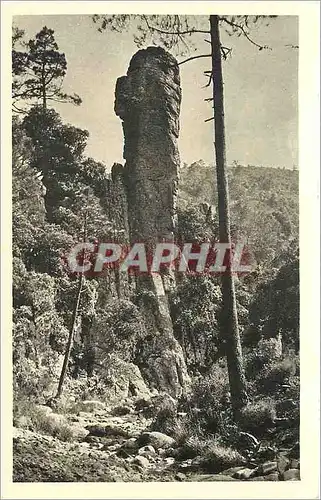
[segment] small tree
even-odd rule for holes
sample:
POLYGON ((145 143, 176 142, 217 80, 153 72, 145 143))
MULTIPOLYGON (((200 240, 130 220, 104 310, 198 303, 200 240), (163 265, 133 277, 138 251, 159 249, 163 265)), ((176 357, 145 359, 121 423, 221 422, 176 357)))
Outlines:
POLYGON ((14 84, 12 89, 14 104, 13 106, 15 111, 23 111, 16 105, 20 101, 39 104, 46 110, 49 101, 68 103, 72 103, 76 105, 80 105, 82 101, 77 94, 70 95, 62 91, 63 80, 66 74, 67 68, 67 63, 65 54, 60 52, 54 37, 54 31, 45 26, 36 36, 27 43, 22 43, 22 47, 27 50, 20 51, 16 49, 17 45, 21 40, 24 32, 14 27, 13 36, 12 67, 14 84))

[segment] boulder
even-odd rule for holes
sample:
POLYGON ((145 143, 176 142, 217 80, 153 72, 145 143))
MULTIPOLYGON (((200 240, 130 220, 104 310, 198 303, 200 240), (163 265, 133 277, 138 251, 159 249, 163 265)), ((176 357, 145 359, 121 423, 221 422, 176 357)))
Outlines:
POLYGON ((53 413, 53 409, 50 407, 46 405, 36 405, 35 408, 36 411, 40 414, 47 416, 53 413))
POLYGON ((166 449, 174 446, 175 445, 175 441, 172 437, 168 436, 165 434, 155 431, 151 432, 145 432, 140 435, 138 439, 138 442, 140 446, 150 445, 154 447, 154 449, 160 449, 158 448, 166 449))
POLYGON ((182 482, 186 480, 186 475, 184 473, 180 472, 179 472, 176 474, 174 479, 178 481, 182 482))
POLYGON ((107 425, 106 424, 105 429, 106 436, 115 436, 119 437, 128 438, 130 437, 128 433, 129 432, 120 427, 111 425, 107 425))
POLYGON ((278 466, 277 462, 273 462, 275 461, 271 462, 266 462, 262 464, 258 467, 258 474, 261 475, 267 475, 275 471, 277 471, 278 467, 278 466))
POLYGON ((122 360, 112 353, 104 361, 104 368, 100 368, 99 376, 108 388, 105 397, 111 403, 119 403, 129 397, 135 396, 146 400, 150 398, 150 391, 145 382, 138 366, 133 363, 122 360))
POLYGON ((121 405, 114 408, 112 414, 116 416, 123 416, 132 413, 133 410, 131 406, 125 405, 121 405))
POLYGON ((215 482, 220 481, 236 481, 236 479, 228 475, 220 474, 212 474, 210 475, 201 475, 196 477, 198 478, 193 478, 193 480, 198 481, 204 482, 211 481, 215 482))
MULTIPOLYGON (((84 428, 89 431, 89 435, 88 438, 93 436, 94 437, 103 437, 107 436, 106 427, 105 425, 96 424, 94 425, 88 425, 84 428)), ((88 442, 89 442, 87 438, 86 440, 88 442)))
POLYGON ((164 462, 165 462, 167 466, 173 465, 175 462, 175 458, 173 457, 166 457, 165 459, 164 457, 164 462))
POLYGON ((143 447, 138 450, 138 455, 142 455, 147 453, 148 454, 152 454, 152 455, 156 454, 155 448, 153 446, 149 445, 143 447))
POLYGON ((152 400, 151 399, 139 398, 135 403, 135 410, 138 412, 144 412, 148 410, 149 408, 153 406, 152 400))
POLYGON ((237 472, 244 470, 244 466, 237 466, 235 467, 231 467, 221 472, 220 474, 229 475, 234 477, 237 472))
POLYGON ((279 481, 279 474, 276 472, 274 472, 265 476, 264 477, 264 481, 279 481))
POLYGON ((300 480, 300 471, 297 469, 290 469, 286 471, 285 471, 283 475, 283 480, 286 481, 293 481, 300 480))
POLYGON ((244 469, 239 470, 234 473, 232 477, 242 480, 247 480, 255 476, 258 471, 257 467, 256 469, 242 468, 244 469))
POLYGON ((137 439, 135 438, 129 438, 123 443, 122 448, 127 451, 136 450, 138 446, 137 443, 137 439))
POLYGON ((145 457, 138 455, 133 459, 133 463, 140 466, 140 467, 145 468, 149 466, 149 460, 145 457))
POLYGON ((289 469, 300 469, 300 461, 297 459, 292 459, 289 466, 289 469))
POLYGON ((281 475, 282 474, 289 468, 290 461, 286 456, 282 455, 277 458, 277 465, 278 471, 281 475))

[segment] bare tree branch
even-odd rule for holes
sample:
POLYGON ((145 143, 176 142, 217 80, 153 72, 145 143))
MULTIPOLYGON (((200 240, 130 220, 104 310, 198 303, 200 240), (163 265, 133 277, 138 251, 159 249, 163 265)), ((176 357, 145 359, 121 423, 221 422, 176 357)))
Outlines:
POLYGON ((241 32, 250 43, 259 48, 259 50, 267 49, 272 50, 271 47, 270 47, 266 45, 262 45, 257 43, 252 39, 251 39, 249 35, 242 25, 229 20, 225 17, 220 16, 220 20, 226 23, 232 27, 237 29, 241 31, 241 32))
POLYGON ((209 87, 212 81, 212 76, 213 76, 211 72, 209 75, 207 75, 209 79, 208 83, 204 86, 201 88, 205 88, 209 87))
POLYGON ((208 34, 211 32, 208 30, 202 30, 192 29, 183 31, 179 31, 179 29, 176 31, 169 31, 163 30, 154 26, 151 26, 149 23, 146 15, 142 15, 143 18, 147 26, 150 31, 155 31, 163 34, 172 35, 182 35, 194 33, 204 33, 208 34))
POLYGON ((192 60, 196 59, 203 58, 211 57, 211 54, 201 54, 203 55, 193 56, 182 61, 177 64, 180 65, 192 60))
POLYGON ((230 55, 232 51, 232 49, 227 47, 221 46, 221 50, 224 60, 226 60, 229 54, 230 55))

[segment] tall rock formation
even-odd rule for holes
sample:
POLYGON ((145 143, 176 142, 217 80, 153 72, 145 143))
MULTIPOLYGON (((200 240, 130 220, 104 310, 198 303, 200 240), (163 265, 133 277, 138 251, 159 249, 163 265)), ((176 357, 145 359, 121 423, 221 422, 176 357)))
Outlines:
MULTIPOLYGON (((124 136, 124 157, 126 161, 123 174, 127 194, 129 230, 131 243, 144 242, 152 253, 158 242, 173 241, 176 221, 176 205, 178 174, 180 162, 177 144, 181 95, 179 68, 174 57, 160 47, 150 47, 136 53, 131 60, 127 74, 117 80, 116 89, 115 112, 122 120, 124 136)), ((177 397, 188 382, 188 377, 181 347, 174 337, 167 299, 164 287, 165 278, 159 274, 137 277, 137 288, 142 297, 141 306, 152 335, 150 345, 145 347, 147 370, 150 378, 157 382, 157 386, 177 397)))

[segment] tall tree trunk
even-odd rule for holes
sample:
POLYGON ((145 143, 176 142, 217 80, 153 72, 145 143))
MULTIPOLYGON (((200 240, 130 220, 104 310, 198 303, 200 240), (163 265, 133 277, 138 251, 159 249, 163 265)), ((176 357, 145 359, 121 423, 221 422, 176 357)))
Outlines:
POLYGON ((43 85, 42 92, 42 101, 43 109, 47 109, 47 103, 46 94, 46 90, 45 85, 43 85))
MULTIPOLYGON (((57 391, 56 398, 59 398, 61 396, 64 382, 67 372, 68 364, 72 347, 75 327, 78 314, 80 300, 84 278, 83 270, 79 275, 78 280, 78 285, 77 289, 76 298, 73 311, 71 324, 69 332, 68 340, 64 358, 64 360, 60 377, 57 391)), ((85 214, 83 236, 83 240, 85 243, 87 236, 87 208, 85 214)), ((83 265, 84 263, 85 254, 83 251, 83 265)))
MULTIPOLYGON (((220 38, 219 27, 219 17, 212 15, 210 19, 211 34, 212 64, 213 96, 215 124, 214 129, 214 140, 216 159, 217 185, 218 195, 219 230, 220 241, 226 243, 231 243, 228 183, 226 164, 225 126, 224 115, 224 101, 222 67, 220 38)), ((221 278, 222 296, 223 301, 221 322, 220 326, 222 338, 224 338, 226 343, 226 351, 232 405, 236 418, 239 410, 248 402, 246 387, 246 382, 243 368, 242 353, 238 324, 235 292, 233 275, 229 266, 221 278)))
POLYGON ((43 109, 47 109, 47 101, 46 88, 45 69, 45 61, 43 61, 42 66, 41 83, 41 87, 42 105, 43 109))

